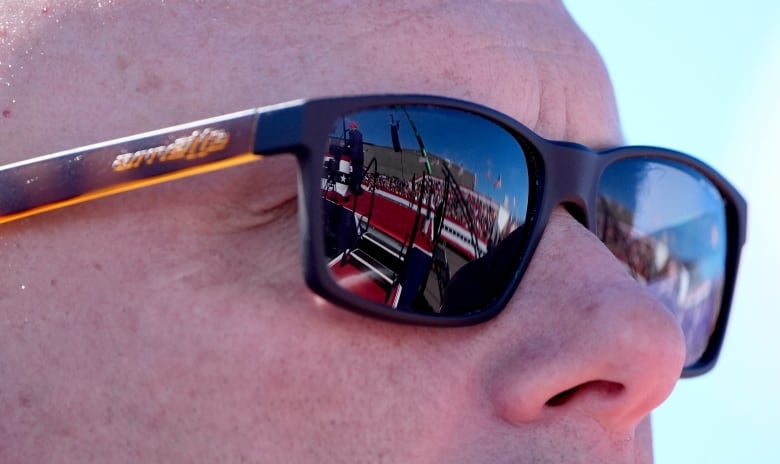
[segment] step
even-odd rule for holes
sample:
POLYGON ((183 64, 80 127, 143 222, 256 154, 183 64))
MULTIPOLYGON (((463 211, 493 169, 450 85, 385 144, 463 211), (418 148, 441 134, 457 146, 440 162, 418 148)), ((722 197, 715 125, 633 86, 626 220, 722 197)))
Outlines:
POLYGON ((396 275, 394 271, 367 253, 362 249, 359 248, 354 250, 350 253, 350 258, 355 260, 378 275, 382 280, 389 284, 394 282, 396 275))

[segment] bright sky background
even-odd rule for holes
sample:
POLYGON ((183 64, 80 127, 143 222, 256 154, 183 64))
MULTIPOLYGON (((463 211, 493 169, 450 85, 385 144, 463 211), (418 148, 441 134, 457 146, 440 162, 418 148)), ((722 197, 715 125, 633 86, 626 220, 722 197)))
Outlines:
POLYGON ((669 400, 654 415, 656 463, 780 463, 780 271, 780 219, 780 14, 780 0, 746 0, 739 2, 695 0, 563 0, 604 56, 615 86, 625 137, 629 143, 667 146, 698 156, 725 173, 749 199, 749 242, 743 251, 740 278, 724 349, 716 369, 701 378, 682 380, 669 400))

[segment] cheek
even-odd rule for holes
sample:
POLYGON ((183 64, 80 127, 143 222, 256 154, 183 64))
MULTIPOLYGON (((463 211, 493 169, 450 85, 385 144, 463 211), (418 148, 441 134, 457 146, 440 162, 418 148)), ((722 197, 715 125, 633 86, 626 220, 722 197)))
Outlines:
POLYGON ((263 226, 227 233, 206 233, 203 227, 193 227, 185 210, 174 221, 165 219, 166 211, 139 207, 137 214, 127 210, 120 224, 99 214, 63 224, 55 241, 40 240, 29 255, 51 257, 25 266, 28 285, 41 286, 50 278, 57 284, 29 301, 25 317, 42 318, 48 310, 46 335, 50 342, 33 360, 19 361, 19 378, 33 379, 36 371, 45 372, 47 386, 76 373, 81 380, 62 387, 75 397, 85 396, 78 406, 81 416, 100 418, 105 409, 100 402, 111 402, 117 410, 132 410, 136 420, 162 431, 179 420, 192 421, 215 435, 243 441, 249 446, 306 443, 392 451, 391 442, 424 442, 438 434, 444 435, 464 419, 454 415, 472 401, 473 377, 462 374, 468 370, 463 342, 452 332, 400 326, 364 318, 316 299, 303 283, 298 242, 295 210, 263 226), (393 424, 392 433, 376 434, 377 424, 393 424), (254 428, 254 437, 234 431, 236 423, 247 425, 243 433, 254 428), (55 346, 69 346, 67 356, 54 351, 55 346), (156 224, 151 232, 143 225, 156 224))
POLYGON ((305 296, 282 303, 275 310, 286 315, 276 315, 264 330, 274 335, 263 341, 262 359, 255 358, 263 404, 276 418, 271 425, 280 440, 303 436, 310 443, 339 443, 346 448, 393 451, 391 443, 405 442, 412 450, 447 441, 438 439, 463 425, 463 411, 474 411, 474 377, 466 375, 467 368, 454 345, 429 329, 402 327, 363 318, 332 307, 313 307, 310 297, 305 296), (448 362, 441 362, 446 355, 448 362))

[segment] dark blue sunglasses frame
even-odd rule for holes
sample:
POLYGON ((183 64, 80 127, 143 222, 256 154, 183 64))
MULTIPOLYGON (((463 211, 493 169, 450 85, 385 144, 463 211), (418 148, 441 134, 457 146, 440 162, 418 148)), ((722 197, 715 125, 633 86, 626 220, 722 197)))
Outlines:
POLYGON ((635 146, 596 151, 575 143, 547 140, 507 116, 477 104, 441 97, 418 95, 375 95, 297 101, 235 113, 44 156, 0 167, 0 223, 7 222, 109 195, 197 174, 219 170, 279 154, 293 154, 299 162, 299 202, 304 276, 309 287, 322 297, 349 310, 395 322, 439 326, 465 326, 492 319, 507 305, 528 266, 553 209, 562 204, 589 230, 596 233, 597 192, 600 176, 611 163, 626 159, 643 159, 674 162, 691 168, 709 180, 723 198, 728 236, 722 304, 708 347, 699 360, 683 370, 683 377, 699 375, 713 368, 721 349, 734 290, 740 254, 746 236, 747 206, 745 200, 730 183, 708 165, 685 154, 657 147, 635 146), (354 295, 337 284, 328 270, 322 230, 322 186, 323 152, 334 122, 349 114, 368 109, 399 105, 428 106, 460 110, 478 115, 502 127, 519 142, 526 154, 530 179, 529 205, 522 240, 524 248, 503 292, 488 306, 464 315, 435 315, 401 311, 354 295))

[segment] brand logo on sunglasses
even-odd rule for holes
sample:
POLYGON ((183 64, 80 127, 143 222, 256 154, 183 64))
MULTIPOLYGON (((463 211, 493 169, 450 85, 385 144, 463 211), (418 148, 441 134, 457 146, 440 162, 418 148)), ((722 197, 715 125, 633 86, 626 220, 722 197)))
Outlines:
POLYGON ((196 130, 190 135, 175 139, 172 143, 168 144, 117 155, 112 164, 112 170, 117 171, 124 171, 138 168, 143 165, 151 165, 156 163, 180 160, 193 160, 205 157, 212 153, 223 150, 227 145, 230 139, 230 135, 226 130, 217 128, 207 128, 202 130, 196 130))

